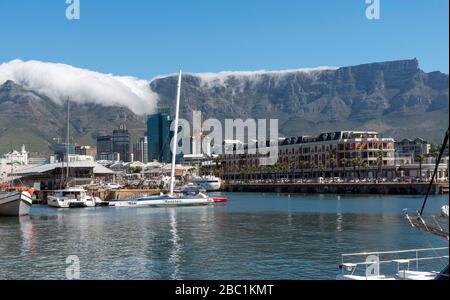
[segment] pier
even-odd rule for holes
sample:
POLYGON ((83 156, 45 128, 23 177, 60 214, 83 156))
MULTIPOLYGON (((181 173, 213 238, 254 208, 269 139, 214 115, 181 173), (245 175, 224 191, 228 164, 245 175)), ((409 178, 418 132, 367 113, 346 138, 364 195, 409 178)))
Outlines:
MULTIPOLYGON (((224 191, 229 192, 252 192, 283 193, 336 194, 369 194, 392 195, 425 195, 429 185, 428 183, 329 183, 325 184, 315 183, 249 183, 229 184, 230 183, 224 185, 224 191)), ((432 186, 430 193, 433 194, 439 194, 448 193, 449 185, 448 183, 437 183, 432 186)))

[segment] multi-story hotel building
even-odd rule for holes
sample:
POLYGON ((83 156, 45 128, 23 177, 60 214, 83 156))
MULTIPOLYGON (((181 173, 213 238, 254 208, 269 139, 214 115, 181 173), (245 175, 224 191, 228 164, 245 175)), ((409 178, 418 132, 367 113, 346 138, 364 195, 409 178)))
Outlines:
MULTIPOLYGON (((308 136, 302 136, 283 139, 279 142, 278 149, 278 164, 288 164, 298 172, 300 168, 305 169, 317 168, 321 167, 328 172, 332 170, 336 174, 328 174, 332 176, 341 176, 345 174, 338 173, 343 169, 352 167, 352 161, 358 160, 361 165, 365 161, 367 168, 375 169, 384 166, 394 166, 395 162, 395 142, 393 138, 383 138, 378 132, 370 131, 336 131, 338 132, 323 133, 316 137, 308 136)), ((235 173, 238 168, 258 167, 260 154, 249 154, 248 147, 243 154, 226 154, 221 156, 221 160, 226 174, 235 173)))

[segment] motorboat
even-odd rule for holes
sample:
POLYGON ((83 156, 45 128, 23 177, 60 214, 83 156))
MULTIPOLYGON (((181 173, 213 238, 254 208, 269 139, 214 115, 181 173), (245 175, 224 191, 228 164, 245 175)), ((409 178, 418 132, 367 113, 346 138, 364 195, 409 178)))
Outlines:
POLYGON ((208 175, 210 176, 192 177, 190 178, 190 182, 197 185, 202 187, 207 191, 219 191, 221 188, 222 183, 221 178, 208 175))
POLYGON ((48 206, 58 208, 69 208, 90 207, 94 207, 102 200, 99 198, 88 195, 85 189, 81 187, 70 187, 68 188, 54 191, 54 193, 48 196, 47 201, 48 206))

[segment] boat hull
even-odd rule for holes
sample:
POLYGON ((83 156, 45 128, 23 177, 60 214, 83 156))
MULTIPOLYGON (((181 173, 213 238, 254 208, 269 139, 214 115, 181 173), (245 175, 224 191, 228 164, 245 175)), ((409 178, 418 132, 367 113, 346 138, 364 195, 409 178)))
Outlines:
POLYGON ((49 196, 47 201, 47 205, 50 207, 59 208, 78 208, 91 207, 95 207, 96 203, 94 199, 87 200, 67 199, 63 199, 56 197, 49 196))
POLYGON ((204 205, 213 204, 214 200, 210 198, 193 198, 161 197, 150 197, 148 198, 138 199, 118 200, 110 201, 108 206, 121 207, 136 207, 153 206, 157 207, 166 206, 189 206, 204 205))
POLYGON ((0 216, 21 216, 28 215, 30 212, 32 201, 30 193, 25 191, 19 191, 13 192, 0 193, 0 216))

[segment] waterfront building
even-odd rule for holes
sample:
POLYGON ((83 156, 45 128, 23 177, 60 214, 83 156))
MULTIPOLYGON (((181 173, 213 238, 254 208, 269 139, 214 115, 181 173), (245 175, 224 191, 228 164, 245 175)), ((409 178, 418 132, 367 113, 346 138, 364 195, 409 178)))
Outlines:
POLYGON ((134 161, 138 161, 146 164, 148 161, 148 138, 146 137, 141 137, 137 143, 133 145, 133 151, 134 161))
POLYGON ((85 155, 89 156, 96 157, 96 152, 97 152, 95 147, 87 146, 81 146, 77 145, 75 148, 75 154, 78 155, 85 155))
POLYGON ((21 149, 20 151, 14 150, 4 155, 5 163, 8 164, 13 164, 28 165, 29 162, 28 153, 26 150, 25 145, 22 145, 21 149))
POLYGON ((409 156, 411 157, 414 162, 418 156, 426 157, 429 153, 430 155, 431 148, 431 144, 428 143, 428 142, 421 138, 417 138, 413 140, 409 139, 404 139, 398 142, 397 141, 395 146, 398 157, 399 156, 409 156))
POLYGON ((271 167, 260 167, 259 160, 262 156, 261 154, 248 154, 249 147, 245 147, 244 154, 226 154, 220 156, 226 178, 234 178, 242 173, 242 169, 251 170, 263 177, 265 173, 273 173, 283 170, 297 177, 300 173, 309 178, 315 178, 324 175, 331 177, 341 177, 354 178, 365 172, 370 177, 378 176, 380 172, 386 172, 395 165, 395 142, 393 138, 384 138, 376 131, 337 131, 324 133, 317 136, 301 136, 282 139, 278 144, 278 161, 276 165, 271 167))
MULTIPOLYGON (((61 163, 53 163, 19 170, 14 172, 13 175, 20 178, 23 183, 28 186, 32 186, 41 190, 51 190, 60 188, 62 180, 66 171, 66 165, 61 163)), ((110 179, 114 177, 115 173, 111 170, 93 161, 87 160, 85 161, 73 161, 69 163, 69 177, 72 185, 84 185, 93 184, 97 178, 103 179, 105 178, 110 179)))
POLYGON ((129 162, 130 160, 130 138, 129 133, 125 126, 126 125, 121 125, 119 129, 113 131, 113 152, 118 153, 120 157, 120 161, 121 160, 125 162, 129 162))
POLYGON ((41 157, 29 157, 28 160, 29 164, 32 165, 40 165, 49 163, 50 161, 49 157, 43 156, 39 156, 41 157))
POLYGON ((113 153, 113 139, 111 135, 102 135, 97 137, 97 153, 100 154, 108 154, 113 153))
POLYGON ((75 151, 76 145, 70 143, 68 144, 64 142, 62 143, 52 143, 50 144, 50 148, 52 149, 55 156, 56 160, 60 161, 64 160, 64 158, 67 154, 67 150, 68 152, 69 150, 69 154, 75 154, 75 151))
POLYGON ((147 123, 148 152, 148 161, 156 160, 163 163, 171 163, 171 154, 170 143, 172 135, 170 129, 170 127, 172 120, 168 111, 169 110, 161 110, 158 113, 148 116, 147 123))

